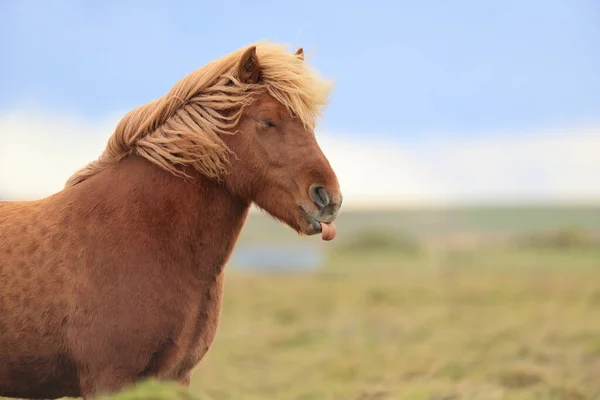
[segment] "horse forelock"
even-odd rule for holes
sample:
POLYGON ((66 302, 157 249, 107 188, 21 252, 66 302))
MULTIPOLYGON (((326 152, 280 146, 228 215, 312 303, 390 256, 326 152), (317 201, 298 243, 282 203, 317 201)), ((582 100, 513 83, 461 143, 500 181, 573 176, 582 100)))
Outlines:
POLYGON ((106 148, 100 157, 72 175, 66 183, 66 187, 72 186, 92 176, 130 154, 135 153, 164 169, 181 176, 187 176, 179 166, 191 166, 207 177, 219 179, 228 171, 228 157, 231 152, 220 138, 218 134, 233 134, 244 109, 252 103, 254 93, 265 90, 297 117, 307 129, 314 129, 317 119, 327 104, 332 82, 322 79, 307 62, 285 49, 282 45, 260 42, 255 44, 261 67, 261 81, 257 84, 244 84, 235 78, 240 58, 247 47, 239 49, 192 72, 176 83, 166 95, 134 109, 124 116, 109 139, 106 148))

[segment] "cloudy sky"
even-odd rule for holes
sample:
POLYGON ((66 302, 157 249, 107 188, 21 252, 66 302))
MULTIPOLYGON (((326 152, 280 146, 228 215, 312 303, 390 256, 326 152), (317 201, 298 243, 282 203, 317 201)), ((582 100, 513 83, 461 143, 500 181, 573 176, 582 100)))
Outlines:
POLYGON ((317 69, 337 82, 331 103, 317 135, 338 174, 349 206, 471 202, 558 201, 600 201, 600 53, 600 4, 596 0, 412 1, 322 1, 204 2, 100 1, 96 2, 3 0, 0 6, 0 197, 11 199, 39 198, 61 189, 71 172, 98 156, 119 118, 128 110, 164 94, 178 79, 209 61, 256 40, 266 39, 290 44, 290 50, 303 46, 317 69))

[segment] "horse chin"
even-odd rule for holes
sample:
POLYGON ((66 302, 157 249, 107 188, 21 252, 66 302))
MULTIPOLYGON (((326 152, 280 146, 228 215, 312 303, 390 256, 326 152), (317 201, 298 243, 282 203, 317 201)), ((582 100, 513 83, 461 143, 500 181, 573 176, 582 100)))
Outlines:
POLYGON ((292 229, 302 236, 312 236, 320 234, 322 230, 321 224, 315 219, 308 217, 303 213, 297 218, 293 218, 291 221, 286 218, 280 218, 274 217, 280 222, 292 229))
POLYGON ((314 218, 310 216, 308 216, 307 220, 308 224, 306 228, 304 233, 309 236, 320 234, 322 231, 322 227, 320 222, 314 218))
POLYGON ((266 207, 256 202, 254 204, 262 211, 266 213, 281 223, 292 229, 302 236, 314 236, 322 233, 322 226, 320 221, 314 217, 302 206, 298 206, 294 211, 290 208, 286 207, 282 208, 280 207, 273 209, 266 207))
POLYGON ((290 215, 286 218, 282 218, 274 217, 279 221, 292 229, 302 236, 314 236, 320 234, 322 231, 321 223, 304 212, 302 210, 299 215, 293 216, 290 215))
POLYGON ((321 234, 322 230, 322 226, 320 221, 314 217, 301 206, 300 209, 300 224, 302 228, 299 233, 310 236, 321 234))

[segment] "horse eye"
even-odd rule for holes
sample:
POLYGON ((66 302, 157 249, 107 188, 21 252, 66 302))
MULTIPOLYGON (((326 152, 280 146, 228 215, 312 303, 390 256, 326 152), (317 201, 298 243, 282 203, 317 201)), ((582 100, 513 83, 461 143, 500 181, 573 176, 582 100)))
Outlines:
POLYGON ((273 121, 267 120, 260 120, 259 122, 271 128, 272 127, 276 127, 276 125, 273 121))

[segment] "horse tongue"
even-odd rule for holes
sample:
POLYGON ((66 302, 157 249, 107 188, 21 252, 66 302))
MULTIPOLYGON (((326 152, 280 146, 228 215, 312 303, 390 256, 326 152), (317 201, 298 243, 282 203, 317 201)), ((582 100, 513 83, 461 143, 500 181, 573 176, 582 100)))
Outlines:
POLYGON ((322 240, 329 241, 334 239, 336 235, 336 229, 334 223, 327 223, 321 222, 322 234, 322 240))

